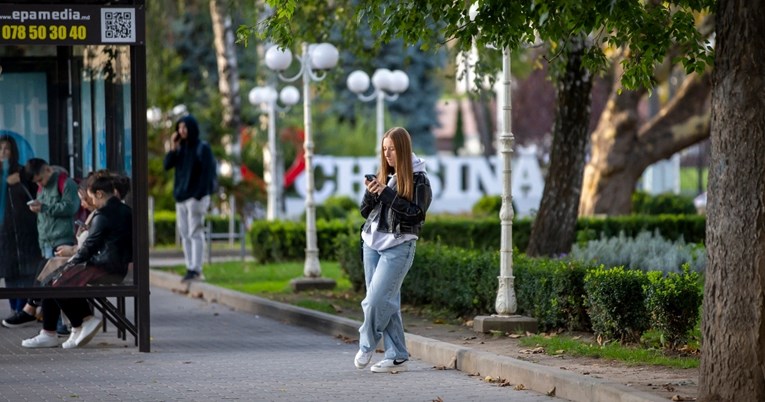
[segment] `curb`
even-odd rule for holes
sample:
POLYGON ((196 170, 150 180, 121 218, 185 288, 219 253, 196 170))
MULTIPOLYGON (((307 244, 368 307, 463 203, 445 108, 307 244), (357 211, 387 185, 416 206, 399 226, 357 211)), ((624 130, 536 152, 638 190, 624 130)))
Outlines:
MULTIPOLYGON (((495 378, 510 379, 516 384, 522 384, 526 388, 544 394, 554 391, 554 396, 578 402, 659 402, 668 400, 657 395, 633 389, 621 384, 575 374, 562 370, 460 346, 445 342, 407 333, 406 338, 407 347, 412 356, 437 366, 453 368, 466 373, 478 373, 495 378)), ((227 306, 237 310, 259 315, 290 324, 309 328, 325 334, 356 339, 361 322, 266 299, 219 287, 202 282, 181 283, 178 275, 150 268, 150 284, 156 286, 227 306)))

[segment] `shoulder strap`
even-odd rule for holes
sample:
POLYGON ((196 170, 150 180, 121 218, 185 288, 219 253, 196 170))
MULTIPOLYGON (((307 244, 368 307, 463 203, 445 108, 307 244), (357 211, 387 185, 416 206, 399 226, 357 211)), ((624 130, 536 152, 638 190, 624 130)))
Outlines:
POLYGON ((63 195, 67 177, 66 173, 62 171, 58 171, 58 185, 59 195, 63 195))

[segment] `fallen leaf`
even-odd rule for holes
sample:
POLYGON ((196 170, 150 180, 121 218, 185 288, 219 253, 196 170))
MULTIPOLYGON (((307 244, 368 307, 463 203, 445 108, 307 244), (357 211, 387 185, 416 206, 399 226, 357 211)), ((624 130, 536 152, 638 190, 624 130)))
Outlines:
POLYGON ((468 336, 470 337, 465 337, 464 340, 473 340, 477 338, 476 336, 468 336))
POLYGON ((554 397, 556 392, 556 387, 553 387, 552 389, 546 392, 546 395, 549 396, 554 397))
POLYGON ((435 400, 434 398, 431 402, 443 402, 444 400, 439 396, 437 396, 435 400))
POLYGON ((673 396, 672 396, 671 400, 674 401, 695 401, 698 400, 694 397, 684 397, 677 394, 673 396))
POLYGON ((443 319, 436 319, 432 321, 434 322, 432 323, 437 324, 443 324, 445 323, 443 319))
POLYGON ((598 345, 602 346, 603 344, 603 340, 601 336, 602 335, 598 335, 596 339, 596 340, 598 344, 598 345))
POLYGON ((485 376, 483 380, 485 382, 492 382, 494 381, 493 377, 489 376, 485 376))
POLYGON ((330 304, 330 305, 334 310, 337 313, 342 313, 343 311, 342 307, 341 307, 338 305, 334 304, 330 304))
POLYGON ((521 334, 511 334, 507 336, 510 338, 515 339, 517 339, 523 337, 523 335, 521 334))
POLYGON ((513 389, 518 391, 520 390, 524 390, 526 389, 524 385, 522 384, 517 384, 517 385, 513 387, 513 389))
POLYGON ((562 350, 557 350, 553 353, 556 355, 564 354, 565 352, 565 351, 561 349, 562 350))

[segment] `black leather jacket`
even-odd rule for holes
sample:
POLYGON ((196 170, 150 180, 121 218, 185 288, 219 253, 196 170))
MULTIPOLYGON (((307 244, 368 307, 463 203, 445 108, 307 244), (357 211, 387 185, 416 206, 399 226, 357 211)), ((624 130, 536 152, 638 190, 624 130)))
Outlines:
POLYGON ((362 227, 362 231, 369 231, 370 224, 379 215, 377 231, 387 233, 393 233, 397 238, 404 234, 411 234, 418 235, 425 220, 426 213, 432 200, 432 192, 426 172, 414 172, 414 194, 412 202, 398 196, 395 190, 386 186, 380 195, 373 194, 366 190, 360 206, 361 215, 367 220, 362 227))
POLYGON ((103 267, 108 272, 124 276, 127 271, 127 264, 132 261, 132 209, 115 197, 111 197, 104 206, 96 210, 91 222, 87 237, 71 260, 74 263, 85 263, 103 267))

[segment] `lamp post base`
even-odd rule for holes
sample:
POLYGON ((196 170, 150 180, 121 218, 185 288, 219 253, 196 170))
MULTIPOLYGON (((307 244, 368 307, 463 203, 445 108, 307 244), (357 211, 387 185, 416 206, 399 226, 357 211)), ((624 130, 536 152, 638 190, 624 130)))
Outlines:
POLYGON ((298 292, 308 290, 318 289, 323 290, 330 290, 336 288, 336 281, 330 278, 314 277, 316 278, 308 277, 303 277, 299 278, 296 278, 290 281, 290 285, 294 292, 298 292))
POLYGON ((475 316, 473 323, 473 328, 475 332, 487 333, 493 331, 501 331, 505 333, 525 332, 536 333, 538 329, 537 320, 531 317, 516 315, 501 316, 497 315, 489 316, 475 316))

